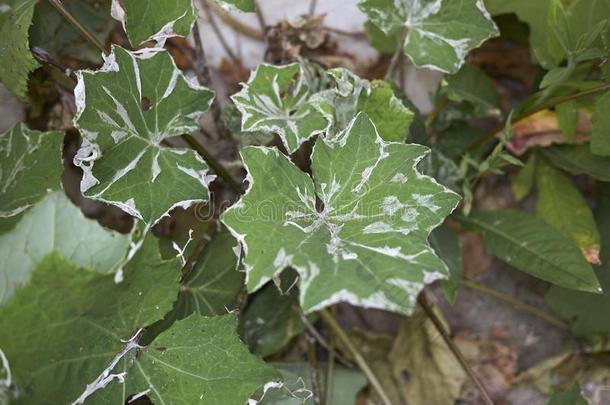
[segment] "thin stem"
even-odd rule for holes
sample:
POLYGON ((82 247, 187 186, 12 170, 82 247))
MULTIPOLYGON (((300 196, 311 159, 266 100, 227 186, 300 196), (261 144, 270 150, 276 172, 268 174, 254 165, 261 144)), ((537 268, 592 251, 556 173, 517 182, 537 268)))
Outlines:
MULTIPOLYGON (((334 371, 335 359, 335 352, 334 348, 335 342, 335 334, 331 331, 329 331, 329 342, 331 349, 328 354, 328 358, 325 383, 324 400, 324 405, 331 405, 333 402, 334 371)), ((334 307, 331 309, 333 317, 335 314, 335 309, 334 307)))
POLYGON ((261 31, 257 30, 246 24, 232 17, 229 13, 224 10, 214 2, 209 3, 209 4, 214 14, 218 16, 224 23, 228 25, 236 31, 246 36, 256 40, 263 41, 264 39, 264 35, 261 31))
POLYGON ((390 61, 388 68, 384 77, 384 80, 390 80, 396 67, 396 66, 401 58, 400 57, 403 51, 403 46, 407 33, 407 28, 405 27, 402 31, 400 37, 397 47, 390 61))
POLYGON ((315 327, 311 323, 303 312, 300 306, 296 305, 293 309, 299 314, 301 321, 311 335, 315 338, 318 343, 330 353, 332 352, 340 362, 344 365, 348 367, 353 367, 353 364, 342 356, 341 354, 336 352, 334 346, 329 344, 315 327))
POLYGON ((315 339, 310 336, 306 337, 309 361, 312 367, 312 373, 313 393, 314 405, 321 405, 321 382, 318 367, 317 355, 316 350, 315 343, 315 339))
POLYGON ((424 292, 418 296, 418 302, 441 336, 466 373, 475 385, 479 391, 483 400, 486 405, 494 405, 490 395, 480 379, 468 363, 464 356, 451 338, 449 334, 446 330, 442 322, 434 312, 432 308, 428 302, 424 292))
POLYGON ((60 0, 49 0, 49 2, 52 6, 56 8, 59 13, 79 32, 79 34, 89 42, 102 53, 105 53, 106 51, 103 45, 82 25, 76 19, 64 6, 60 0))
POLYGON ((308 15, 311 17, 314 15, 316 8, 317 4, 317 0, 310 0, 308 15))
POLYGON ((241 190, 241 186, 233 177, 215 158, 212 154, 211 154, 199 143, 190 135, 183 135, 182 137, 192 148, 198 152, 209 165, 215 173, 219 175, 231 188, 235 193, 240 194, 241 190))
POLYGON ((224 49, 227 54, 234 64, 238 64, 238 59, 226 40, 224 36, 220 30, 210 9, 210 3, 206 0, 201 0, 201 4, 204 12, 209 23, 220 42, 224 49))
POLYGON ((266 25, 266 20, 263 13, 262 9, 260 5, 260 2, 255 0, 255 13, 260 26, 261 32, 265 33, 266 31, 267 23, 266 25))
POLYGON ((491 288, 481 285, 471 280, 464 279, 462 284, 466 287, 516 307, 529 313, 559 328, 568 330, 569 326, 564 322, 550 314, 540 309, 520 301, 514 298, 509 295, 491 288))
POLYGON ((326 308, 318 312, 326 323, 333 331, 351 353, 354 359, 380 397, 384 405, 392 405, 392 403, 381 385, 379 381, 362 355, 348 336, 343 329, 337 322, 331 313, 326 308))
MULTIPOLYGON (((606 83, 606 84, 595 87, 568 95, 557 97, 530 109, 525 110, 514 117, 513 122, 514 123, 518 122, 536 113, 546 109, 554 107, 563 103, 602 92, 610 89, 610 83, 606 83)), ((503 129, 505 125, 502 123, 493 128, 492 130, 484 134, 470 144, 467 150, 471 152, 484 144, 494 137, 497 133, 503 129)))

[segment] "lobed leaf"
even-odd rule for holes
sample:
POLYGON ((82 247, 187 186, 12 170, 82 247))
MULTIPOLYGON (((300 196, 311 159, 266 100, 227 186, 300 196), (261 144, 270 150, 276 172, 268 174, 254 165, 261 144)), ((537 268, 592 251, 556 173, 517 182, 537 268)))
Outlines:
POLYGON ((373 124, 364 113, 359 113, 346 130, 333 139, 318 138, 312 156, 312 178, 301 171, 275 149, 260 147, 243 148, 241 154, 249 173, 249 189, 243 198, 223 214, 221 219, 244 246, 248 291, 255 291, 287 267, 295 268, 300 276, 300 302, 306 314, 344 300, 355 305, 389 310, 408 314, 413 310, 417 294, 425 285, 437 279, 447 277, 448 269, 428 244, 427 237, 457 205, 459 196, 416 171, 415 166, 425 156, 426 148, 421 145, 388 143, 380 138, 373 124))
POLYGON ((104 66, 96 72, 86 71, 77 72, 78 82, 75 91, 77 112, 73 123, 83 136, 83 142, 74 159, 75 164, 83 169, 81 190, 85 196, 112 204, 151 225, 177 206, 185 207, 207 199, 207 165, 194 150, 164 147, 163 143, 168 137, 177 136, 195 131, 198 127, 198 119, 209 108, 214 94, 206 88, 190 83, 177 68, 168 52, 157 49, 145 49, 133 53, 114 45, 111 55, 106 57, 104 66))
POLYGON ((486 40, 500 34, 481 0, 361 0, 358 5, 372 23, 388 35, 399 33, 406 29, 406 34, 403 45, 404 51, 418 68, 424 67, 447 73, 456 73, 463 64, 469 51, 479 46, 486 40))

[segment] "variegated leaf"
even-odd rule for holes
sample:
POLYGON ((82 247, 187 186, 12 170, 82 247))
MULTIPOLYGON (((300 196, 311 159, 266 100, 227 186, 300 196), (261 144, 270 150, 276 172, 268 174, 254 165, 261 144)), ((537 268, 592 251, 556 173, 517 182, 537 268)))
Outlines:
POLYGON ((23 212, 45 196, 48 189, 58 190, 61 185, 61 176, 63 169, 61 159, 61 155, 63 140, 63 134, 58 131, 54 131, 43 133, 29 129, 23 124, 18 124, 5 134, 0 135, 0 218, 13 217, 23 212))
POLYGON ((112 53, 107 57, 104 65, 98 72, 79 71, 75 93, 77 112, 74 122, 84 139, 75 159, 75 164, 83 169, 84 173, 81 183, 81 190, 86 196, 113 204, 149 224, 155 222, 176 206, 184 207, 208 198, 207 181, 207 165, 193 150, 164 147, 162 143, 166 138, 192 132, 198 128, 198 119, 208 109, 214 94, 208 89, 189 82, 177 68, 167 52, 157 49, 145 49, 141 51, 130 52, 118 47, 113 47, 112 53))
POLYGON ((121 22, 131 44, 136 47, 149 40, 164 41, 167 37, 176 36, 186 37, 190 32, 197 17, 192 0, 112 0, 111 16, 121 22))
POLYGON ((215 0, 220 4, 229 8, 234 8, 244 12, 254 12, 256 8, 255 0, 215 0))
POLYGON ((277 150, 263 147, 250 147, 242 149, 242 156, 249 172, 249 189, 243 198, 222 216, 222 220, 241 242, 246 253, 244 261, 247 273, 247 286, 250 291, 256 290, 287 267, 295 268, 300 276, 300 303, 306 313, 343 301, 366 307, 379 308, 408 314, 412 311, 417 295, 424 285, 448 275, 448 268, 436 255, 427 240, 428 236, 458 204, 459 196, 416 170, 415 166, 426 155, 426 148, 419 145, 384 142, 365 113, 360 113, 345 131, 331 139, 318 138, 312 156, 312 177, 301 171, 277 150))
POLYGON ((497 27, 486 10, 482 0, 361 0, 359 6, 372 23, 388 35, 407 31, 403 45, 405 54, 410 58, 417 67, 424 67, 448 73, 456 73, 463 64, 466 56, 469 51, 479 46, 486 40, 499 34, 497 27))
POLYGON ((275 66, 261 63, 251 75, 247 83, 243 84, 243 89, 231 97, 236 106, 242 114, 242 130, 250 132, 255 131, 278 134, 286 148, 292 154, 303 142, 317 134, 323 133, 328 126, 328 121, 309 103, 309 98, 315 90, 316 83, 304 66, 295 63, 283 66, 275 66))

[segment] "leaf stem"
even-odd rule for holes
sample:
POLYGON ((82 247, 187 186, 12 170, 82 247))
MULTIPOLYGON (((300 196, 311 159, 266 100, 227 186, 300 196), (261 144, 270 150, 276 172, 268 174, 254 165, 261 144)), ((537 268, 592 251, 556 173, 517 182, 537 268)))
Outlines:
POLYGON ((209 165, 215 173, 221 177, 230 187, 235 193, 240 194, 241 190, 241 186, 225 168, 218 162, 214 156, 205 149, 205 147, 195 140, 192 136, 187 134, 182 136, 182 137, 192 148, 198 152, 209 165))
POLYGON ((318 312, 326 323, 343 343, 351 353, 354 359, 380 397, 384 405, 392 405, 392 403, 375 375, 362 355, 348 336, 332 315, 327 309, 323 309, 318 312))
POLYGON ((472 382, 473 382, 480 393, 484 403, 487 405, 494 405, 490 395, 482 382, 475 372, 471 367, 460 350, 450 336, 442 322, 434 312, 432 308, 428 302, 424 291, 418 297, 418 302, 441 336, 472 382))
POLYGON ((256 29, 232 17, 229 13, 224 10, 214 2, 210 2, 212 3, 208 3, 215 15, 216 15, 226 24, 232 28, 236 31, 246 36, 255 40, 262 41, 264 40, 264 34, 256 29))
POLYGON ((201 4, 202 8, 211 27, 221 44, 226 53, 234 64, 238 64, 238 58, 232 50, 218 26, 216 22, 213 14, 210 9, 210 4, 208 0, 201 0, 201 4))
POLYGON ((403 46, 408 30, 405 26, 401 32, 400 39, 398 43, 397 48, 392 56, 391 60, 383 80, 390 80, 396 67, 396 66, 401 58, 400 57, 403 51, 403 46))
POLYGON ((60 0, 49 0, 49 2, 52 6, 56 8, 59 13, 79 32, 79 34, 101 52, 101 53, 105 53, 106 51, 103 45, 67 10, 60 0))
POLYGON ((479 284, 471 280, 463 279, 463 285, 467 287, 488 296, 504 302, 527 312, 559 328, 567 330, 569 328, 567 324, 554 316, 540 309, 520 301, 514 298, 509 295, 499 291, 479 284))
MULTIPOLYGON (((610 89, 610 83, 606 83, 602 85, 568 95, 557 97, 549 100, 539 105, 529 109, 526 109, 514 117, 513 123, 520 121, 536 113, 572 100, 596 94, 610 89)), ((504 128, 505 124, 499 124, 490 131, 484 134, 469 145, 467 149, 469 151, 473 151, 493 138, 496 134, 504 128)))

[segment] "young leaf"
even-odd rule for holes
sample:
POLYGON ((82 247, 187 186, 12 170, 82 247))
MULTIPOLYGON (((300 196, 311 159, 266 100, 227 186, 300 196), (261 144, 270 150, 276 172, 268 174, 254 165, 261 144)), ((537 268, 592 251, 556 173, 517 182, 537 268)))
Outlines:
POLYGON ((190 32, 197 17, 192 0, 112 0, 111 13, 112 17, 121 22, 131 44, 136 47, 149 40, 162 41, 171 36, 179 36, 186 37, 190 32))
POLYGON ((260 131, 278 134, 289 153, 293 153, 303 142, 317 134, 323 133, 328 126, 328 122, 318 111, 314 110, 308 99, 314 90, 312 82, 303 66, 297 63, 283 66, 276 66, 265 64, 260 64, 239 93, 235 94, 231 98, 242 115, 242 130, 250 132, 260 131))
POLYGON ((602 265, 596 267, 596 273, 604 290, 603 294, 592 294, 584 293, 553 286, 548 292, 545 297, 546 304, 564 319, 571 322, 571 331, 578 336, 590 338, 610 336, 610 324, 607 320, 607 315, 610 310, 610 187, 603 183, 599 183, 600 197, 595 211, 598 227, 601 233, 602 244, 601 251, 601 259, 602 265))
POLYGON ((226 5, 244 12, 256 12, 256 7, 255 0, 215 0, 222 5, 226 5))
MULTIPOLYGON (((84 269, 78 269, 55 253, 47 256, 37 267, 29 284, 18 292, 8 304, 0 308, 0 345, 10 362, 16 384, 19 388, 19 404, 47 403, 51 397, 55 403, 72 403, 103 370, 137 330, 161 318, 170 310, 178 292, 179 260, 162 261, 154 238, 150 236, 125 268, 123 282, 116 284, 112 275, 103 275, 84 269)), ((125 403, 122 386, 114 381, 105 388, 108 396, 113 398, 113 403, 125 403)))
POLYGON ((0 135, 0 201, 0 218, 2 219, 19 215, 43 198, 47 194, 47 190, 58 190, 61 186, 61 178, 63 167, 61 160, 61 156, 63 141, 63 134, 57 130, 44 133, 29 129, 21 123, 15 126, 9 131, 0 135))
POLYGON ((482 232, 486 246, 493 254, 522 271, 556 285, 577 290, 599 293, 601 289, 593 270, 573 241, 546 223, 526 213, 509 210, 500 210, 496 211, 482 211, 474 213, 467 217, 461 217, 461 221, 468 229, 482 232))
POLYGON ((445 297, 450 304, 454 304, 456 299, 457 293, 462 283, 462 263, 461 250, 457 234, 447 225, 441 225, 430 234, 429 240, 430 244, 439 256, 447 265, 449 269, 449 275, 448 279, 442 281, 442 286, 445 297))
POLYGON ((131 395, 143 392, 155 403, 160 404, 182 403, 187 404, 201 403, 218 405, 233 404, 244 404, 253 393, 262 385, 274 379, 279 379, 279 375, 275 369, 258 358, 250 354, 236 333, 237 319, 234 315, 207 317, 194 314, 185 319, 178 321, 168 330, 162 333, 147 347, 140 351, 133 359, 136 364, 127 373, 127 392, 131 395))
POLYGON ((9 0, 0 5, 0 61, 0 82, 6 86, 8 90, 21 100, 25 100, 26 96, 28 77, 29 73, 39 65, 32 56, 30 49, 28 37, 28 31, 32 22, 36 0, 9 0))
POLYGON ((536 176, 538 191, 538 198, 536 208, 536 216, 543 220, 574 240, 589 263, 599 264, 600 237, 590 208, 578 189, 572 184, 571 180, 556 169, 539 158, 536 167, 536 176))
POLYGON ((583 398, 579 384, 575 383, 570 388, 565 390, 566 391, 554 390, 551 396, 548 400, 545 405, 588 405, 589 402, 583 398))
POLYGON ((77 71, 78 82, 75 93, 77 111, 74 123, 85 139, 73 161, 84 170, 80 188, 85 196, 112 204, 149 224, 154 223, 176 206, 184 207, 207 199, 207 165, 193 150, 168 148, 161 144, 166 138, 192 132, 198 128, 198 119, 208 109, 214 94, 206 88, 191 83, 180 73, 167 51, 146 49, 138 52, 130 52, 115 46, 101 69, 95 72, 77 71))
POLYGON ((592 118, 592 125, 593 125, 590 145, 592 153, 602 156, 610 156, 610 91, 607 91, 602 97, 597 100, 592 118))
POLYGON ((456 73, 463 64, 466 56, 469 51, 479 46, 486 40, 500 34, 481 0, 361 0, 359 4, 360 9, 366 14, 370 21, 388 35, 393 34, 407 30, 403 46, 405 54, 410 58, 417 67, 425 67, 448 73, 456 73))
POLYGON ((427 237, 457 205, 459 196, 416 171, 415 166, 425 156, 426 148, 419 145, 383 142, 366 114, 360 113, 343 133, 330 140, 318 138, 312 156, 312 178, 301 171, 274 148, 250 147, 242 149, 242 156, 249 173, 250 188, 242 199, 223 214, 222 220, 244 246, 248 289, 253 292, 287 267, 295 268, 300 276, 300 303, 306 313, 343 301, 362 306, 390 310, 407 314, 412 311, 418 292, 428 283, 447 276, 448 270, 427 243, 427 237))
POLYGON ((513 179, 511 183, 511 189, 514 196, 517 201, 523 200, 530 192, 533 186, 535 177, 536 169, 536 155, 532 153, 527 160, 525 165, 521 168, 517 174, 513 179))
POLYGON ((579 145, 559 145, 541 149, 541 153, 555 166, 575 175, 586 174, 600 181, 610 181, 610 157, 602 157, 591 153, 589 145, 585 144, 579 145))
POLYGON ((86 268, 106 274, 116 271, 127 253, 130 237, 104 228, 95 221, 85 217, 77 206, 73 205, 62 191, 49 193, 26 213, 13 229, 0 236, 0 256, 4 259, 0 265, 0 277, 3 281, 0 290, 0 305, 9 300, 18 288, 27 284, 33 271, 47 255, 54 252, 76 266, 86 268))

